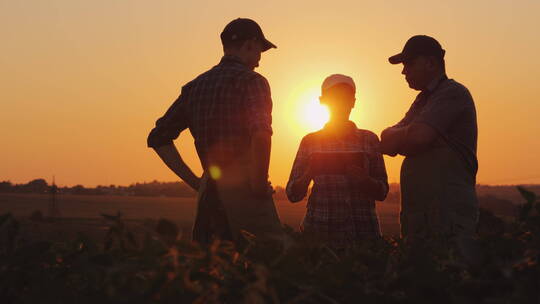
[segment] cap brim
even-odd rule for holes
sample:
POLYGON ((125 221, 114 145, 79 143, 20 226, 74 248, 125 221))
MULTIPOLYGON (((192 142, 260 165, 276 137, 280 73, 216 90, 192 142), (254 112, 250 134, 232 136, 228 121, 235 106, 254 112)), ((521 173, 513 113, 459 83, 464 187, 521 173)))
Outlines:
POLYGON ((278 47, 271 42, 266 39, 263 39, 263 49, 262 51, 264 52, 272 48, 276 48, 278 47))
POLYGON ((398 64, 403 62, 404 61, 404 57, 402 53, 398 53, 400 54, 397 54, 388 58, 388 61, 392 64, 398 64))

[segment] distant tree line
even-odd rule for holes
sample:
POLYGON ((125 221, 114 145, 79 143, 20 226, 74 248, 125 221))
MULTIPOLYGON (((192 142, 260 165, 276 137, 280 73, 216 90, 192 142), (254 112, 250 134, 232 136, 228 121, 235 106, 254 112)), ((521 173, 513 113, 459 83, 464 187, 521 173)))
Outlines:
MULTIPOLYGON (((197 193, 183 182, 162 182, 154 181, 152 182, 136 183, 128 186, 124 186, 108 185, 110 186, 99 185, 95 187, 86 187, 82 185, 77 185, 70 187, 66 186, 57 188, 56 193, 61 194, 88 195, 109 195, 132 196, 157 196, 180 197, 195 197, 197 193)), ((46 194, 51 192, 52 188, 45 180, 41 179, 35 179, 25 184, 14 184, 9 181, 4 181, 0 182, 0 193, 27 193, 46 194)))
MULTIPOLYGON (((58 187, 56 189, 56 193, 61 194, 87 195, 108 195, 131 196, 147 196, 156 197, 160 196, 173 197, 195 197, 197 193, 183 182, 163 182, 153 181, 151 182, 137 183, 126 186, 108 185, 110 186, 99 185, 92 188, 81 185, 58 187)), ((477 190, 480 207, 488 209, 498 216, 514 216, 517 211, 517 206, 522 203, 522 199, 514 186, 500 186, 478 185, 477 190)), ((0 182, 0 193, 29 193, 46 194, 51 192, 52 186, 47 183, 45 179, 39 178, 31 181, 25 184, 14 184, 9 181, 4 181, 0 182)), ((394 204, 398 205, 400 201, 400 195, 399 184, 395 183, 390 183, 390 190, 386 199, 382 204, 394 204)), ((280 186, 274 186, 274 199, 279 200, 287 200, 285 189, 280 186)), ((528 189, 540 194, 540 185, 529 185, 528 189)))

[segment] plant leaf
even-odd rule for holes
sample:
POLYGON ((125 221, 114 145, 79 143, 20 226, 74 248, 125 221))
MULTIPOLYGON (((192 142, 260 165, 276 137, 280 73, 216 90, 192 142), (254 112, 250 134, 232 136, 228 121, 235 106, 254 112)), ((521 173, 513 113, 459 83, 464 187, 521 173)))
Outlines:
POLYGON ((520 186, 517 187, 523 198, 529 203, 533 204, 536 200, 536 194, 520 186))

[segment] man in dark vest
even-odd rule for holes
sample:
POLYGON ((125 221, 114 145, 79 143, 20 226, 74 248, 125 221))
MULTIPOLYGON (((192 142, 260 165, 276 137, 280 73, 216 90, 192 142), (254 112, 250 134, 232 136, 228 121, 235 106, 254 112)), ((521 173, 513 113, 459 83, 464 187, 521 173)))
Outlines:
POLYGON ((381 135, 381 148, 383 153, 392 156, 400 154, 405 156, 401 169, 401 213, 400 220, 402 236, 412 239, 435 234, 456 236, 460 239, 470 239, 475 233, 478 216, 478 206, 475 189, 476 177, 478 166, 476 153, 477 149, 477 123, 475 105, 470 93, 465 86, 446 76, 444 56, 445 52, 437 40, 424 34, 411 37, 406 43, 402 52, 389 58, 391 64, 403 64, 402 73, 411 88, 420 92, 403 119, 395 125, 384 130, 381 135))
POLYGON ((193 232, 193 239, 202 243, 208 243, 214 238, 238 240, 242 230, 259 235, 281 234, 281 226, 272 198, 272 192, 268 179, 268 171, 272 130, 272 102, 268 80, 253 70, 258 67, 262 52, 277 47, 266 39, 259 25, 254 20, 239 18, 232 21, 226 26, 221 34, 224 55, 219 63, 184 86, 180 95, 164 115, 156 123, 155 127, 148 136, 148 146, 153 148, 168 167, 190 186, 199 193, 197 212, 193 232), (173 142, 188 127, 195 140, 195 146, 204 171, 202 179, 195 175, 182 159, 173 142))

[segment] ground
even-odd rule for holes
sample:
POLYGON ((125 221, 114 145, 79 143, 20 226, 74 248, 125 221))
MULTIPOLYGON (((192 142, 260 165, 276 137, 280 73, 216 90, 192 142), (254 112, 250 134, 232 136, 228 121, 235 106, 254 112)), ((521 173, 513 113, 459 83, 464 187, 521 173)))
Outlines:
MULTIPOLYGON (((60 219, 55 221, 28 221, 28 225, 24 225, 27 234, 33 238, 62 239, 70 239, 80 231, 98 237, 104 236, 108 224, 100 214, 116 214, 120 211, 124 219, 136 229, 143 229, 147 223, 163 218, 173 221, 181 227, 184 235, 189 236, 195 213, 196 199, 192 198, 113 196, 96 195, 92 196, 82 195, 58 195, 57 200, 57 205, 60 212, 60 219)), ((15 216, 21 219, 29 218, 34 212, 39 211, 46 217, 49 208, 50 196, 38 194, 9 194, 1 193, 0 198, 0 214, 11 212, 15 216)), ((399 209, 398 205, 378 201, 377 210, 383 234, 388 235, 394 235, 399 234, 399 226, 398 219, 399 209)), ((297 229, 305 213, 306 201, 292 204, 284 200, 276 200, 276 205, 280 217, 283 223, 297 229)))

